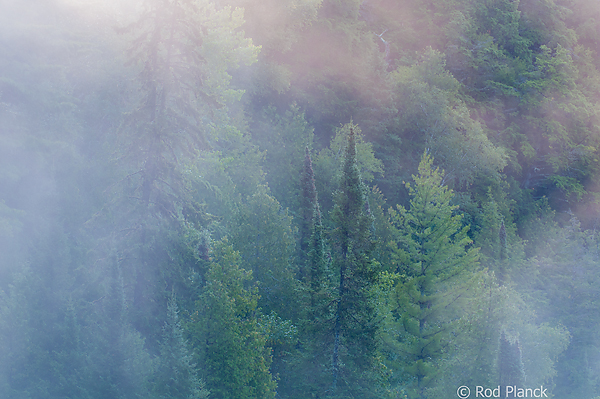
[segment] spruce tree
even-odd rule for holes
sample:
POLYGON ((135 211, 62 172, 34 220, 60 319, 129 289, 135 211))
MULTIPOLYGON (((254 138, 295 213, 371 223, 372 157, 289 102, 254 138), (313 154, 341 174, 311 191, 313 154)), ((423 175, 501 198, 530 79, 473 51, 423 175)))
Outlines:
POLYGON ((300 251, 302 264, 300 277, 307 287, 310 296, 308 312, 310 318, 321 317, 323 309, 317 311, 319 298, 323 296, 329 285, 328 277, 328 267, 326 259, 324 229, 322 222, 322 217, 316 189, 310 154, 307 146, 305 153, 305 163, 301 179, 302 193, 302 202, 300 226, 300 251))
POLYGON ((204 383, 198 378, 195 366, 191 361, 191 354, 187 347, 187 343, 183 335, 183 329, 179 320, 178 310, 174 292, 168 300, 167 309, 167 318, 163 327, 163 337, 160 349, 160 354, 159 363, 154 380, 154 392, 158 399, 196 399, 207 398, 209 393, 204 387, 204 383))
POLYGON ((318 202, 314 206, 313 226, 310 241, 310 245, 308 249, 308 256, 307 267, 309 275, 310 297, 310 307, 313 317, 322 317, 327 313, 322 307, 322 300, 324 296, 328 297, 327 293, 329 286, 328 264, 326 258, 324 236, 324 231, 320 209, 318 202))
POLYGON ((307 146, 305 149, 305 157, 303 170, 301 176, 301 191, 302 189, 299 228, 299 236, 300 241, 299 252, 299 264, 300 262, 299 276, 301 280, 305 280, 307 271, 305 269, 307 268, 306 263, 313 232, 313 228, 315 221, 315 209, 318 205, 317 194, 314 175, 310 153, 307 146))
POLYGON ((334 225, 333 238, 335 249, 334 265, 339 276, 333 333, 334 337, 332 355, 332 382, 334 394, 348 391, 352 394, 368 394, 364 385, 365 371, 372 368, 376 350, 376 335, 378 328, 376 317, 376 310, 370 289, 378 282, 378 264, 370 257, 375 245, 371 235, 372 218, 368 211, 365 188, 362 182, 356 159, 356 143, 353 129, 351 127, 348 140, 340 183, 332 215, 334 225))
POLYGON ((331 354, 327 349, 331 343, 331 325, 333 310, 333 290, 328 262, 326 256, 325 238, 319 205, 317 201, 314 206, 312 232, 307 250, 306 273, 304 288, 307 293, 305 306, 306 310, 303 315, 303 320, 301 324, 303 332, 303 361, 304 380, 301 384, 303 392, 309 392, 316 396, 330 388, 330 376, 328 372, 330 368, 331 354))
POLYGON ((428 389, 434 385, 441 362, 445 359, 453 334, 457 333, 458 323, 461 313, 458 301, 465 289, 469 274, 478 261, 478 250, 467 247, 472 243, 467 234, 468 226, 462 226, 462 214, 456 214, 457 206, 451 205, 453 192, 442 185, 443 173, 432 165, 434 160, 425 153, 418 168, 419 175, 413 177, 415 184, 406 183, 411 198, 409 212, 400 206, 393 214, 394 221, 400 232, 399 247, 397 251, 398 259, 403 277, 396 288, 400 326, 399 342, 403 352, 405 379, 408 383, 409 398, 426 399, 428 389))
POLYGON ((158 313, 153 297, 160 294, 164 272, 161 268, 169 261, 168 235, 174 230, 173 225, 182 221, 206 223, 210 217, 194 197, 193 184, 203 179, 192 176, 188 169, 198 160, 200 154, 206 154, 218 137, 230 139, 238 133, 230 122, 227 106, 241 99, 242 92, 230 86, 231 72, 242 63, 248 65, 255 61, 258 49, 238 29, 244 23, 241 10, 233 10, 229 7, 219 7, 209 0, 141 0, 139 4, 139 13, 134 22, 118 30, 129 39, 128 62, 138 67, 132 87, 126 89, 133 94, 128 100, 132 105, 124 117, 116 138, 115 154, 122 174, 111 209, 118 219, 115 228, 123 245, 124 258, 129 260, 123 265, 124 277, 134 281, 132 317, 136 328, 153 341, 159 341, 160 325, 151 315, 158 313))

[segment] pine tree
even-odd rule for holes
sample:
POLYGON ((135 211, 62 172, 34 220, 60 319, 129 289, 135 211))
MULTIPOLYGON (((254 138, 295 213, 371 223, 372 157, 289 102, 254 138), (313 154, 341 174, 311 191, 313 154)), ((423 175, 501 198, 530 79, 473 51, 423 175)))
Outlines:
POLYGON ((378 282, 378 265, 370 256, 374 248, 374 242, 371 237, 372 218, 368 211, 365 188, 362 182, 356 159, 356 146, 354 132, 351 126, 345 155, 345 159, 332 217, 335 227, 333 233, 335 252, 334 264, 339 275, 333 334, 334 338, 332 356, 333 391, 346 390, 356 393, 360 392, 366 370, 372 368, 376 350, 376 335, 378 327, 376 319, 376 311, 370 289, 378 282))
POLYGON ((478 250, 468 247, 471 241, 467 235, 468 226, 462 226, 462 214, 456 214, 457 207, 450 204, 454 193, 446 187, 442 186, 443 174, 439 169, 432 169, 433 159, 425 153, 418 168, 419 174, 413 177, 415 184, 406 183, 411 198, 409 212, 400 206, 397 213, 393 213, 394 221, 400 232, 399 247, 397 253, 403 278, 396 288, 396 294, 401 332, 399 337, 405 361, 404 368, 406 381, 410 381, 408 388, 409 397, 423 399, 427 397, 427 389, 432 387, 439 369, 440 362, 445 358, 452 334, 456 332, 460 311, 457 307, 459 298, 466 288, 466 281, 478 258, 478 250))
POLYGON ((187 347, 187 343, 183 335, 183 331, 179 318, 174 292, 168 300, 167 309, 167 318, 163 327, 163 338, 160 349, 160 354, 159 363, 154 380, 154 391, 158 399, 196 399, 207 398, 209 393, 204 387, 204 383, 198 378, 195 368, 195 365, 191 363, 191 354, 187 347))

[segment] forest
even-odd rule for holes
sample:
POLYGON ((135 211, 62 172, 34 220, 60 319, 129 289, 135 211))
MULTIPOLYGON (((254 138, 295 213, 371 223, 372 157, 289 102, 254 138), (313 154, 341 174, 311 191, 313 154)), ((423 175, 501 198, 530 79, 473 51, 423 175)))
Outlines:
POLYGON ((0 0, 0 397, 8 399, 252 399, 283 398, 440 399, 490 397, 543 397, 562 399, 600 399, 600 5, 597 0, 0 0))

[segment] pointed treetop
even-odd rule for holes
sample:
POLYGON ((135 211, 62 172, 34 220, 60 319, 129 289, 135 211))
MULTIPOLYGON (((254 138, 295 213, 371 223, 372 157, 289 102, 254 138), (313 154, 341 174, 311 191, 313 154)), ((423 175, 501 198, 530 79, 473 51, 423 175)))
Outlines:
POLYGON ((312 165, 312 161, 309 149, 307 145, 305 148, 305 157, 304 168, 301 181, 302 183, 302 188, 305 197, 309 197, 312 203, 316 201, 316 188, 313 169, 312 165))
POLYGON ((505 247, 506 245, 506 233, 504 221, 503 219, 501 222, 499 233, 499 237, 501 242, 501 245, 505 247))
POLYGON ((350 157, 356 158, 356 143, 354 131, 353 127, 351 125, 350 130, 350 132, 348 138, 347 156, 346 154, 347 159, 350 157))

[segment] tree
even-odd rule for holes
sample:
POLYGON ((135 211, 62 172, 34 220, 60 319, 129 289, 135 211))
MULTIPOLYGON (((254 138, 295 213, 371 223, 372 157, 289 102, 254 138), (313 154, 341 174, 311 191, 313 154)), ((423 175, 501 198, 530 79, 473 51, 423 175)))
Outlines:
MULTIPOLYGON (((557 384, 555 395, 568 398, 593 397, 600 393, 598 388, 600 367, 599 357, 600 351, 600 341, 596 332, 600 326, 598 295, 598 287, 600 283, 600 272, 597 265, 600 260, 600 236, 596 230, 582 230, 580 221, 573 214, 565 227, 546 225, 547 240, 540 241, 538 256, 533 259, 537 279, 532 279, 527 291, 539 297, 539 304, 536 310, 539 318, 551 325, 561 325, 567 328, 571 338, 570 342, 566 339, 565 351, 555 351, 554 356, 560 354, 559 362, 548 371, 555 375, 554 380, 557 384)), ((530 375, 540 373, 540 368, 527 359, 526 344, 521 338, 524 350, 523 360, 528 381, 537 377, 530 375)))
POLYGON ((211 398, 228 399, 274 398, 276 383, 269 372, 271 361, 270 348, 265 347, 267 338, 259 324, 258 291, 256 285, 250 285, 253 273, 239 267, 240 256, 226 240, 215 244, 212 253, 212 259, 204 290, 190 324, 190 333, 202 375, 211 393, 211 398))
POLYGON ((502 332, 499 342, 499 357, 498 359, 499 383, 502 387, 511 386, 522 386, 525 381, 525 378, 521 356, 521 351, 518 340, 511 342, 506 336, 505 332, 502 332))
POLYGON ((329 143, 329 147, 321 150, 314 159, 313 166, 315 171, 317 191, 320 193, 319 199, 320 205, 324 211, 329 211, 333 208, 334 202, 333 196, 341 181, 341 174, 343 170, 345 159, 344 155, 346 151, 350 130, 352 130, 356 147, 356 161, 362 182, 367 184, 371 184, 376 176, 382 176, 384 172, 383 165, 381 161, 375 157, 372 143, 368 142, 365 138, 359 126, 351 122, 335 128, 335 134, 329 143))
POLYGON ((191 354, 187 347, 187 343, 183 335, 183 329, 179 320, 177 305, 174 292, 168 300, 167 309, 167 319, 163 327, 163 339, 161 343, 159 362, 153 383, 154 385, 154 392, 159 399, 199 399, 208 397, 209 391, 204 388, 204 384, 197 376, 195 365, 191 363, 191 354))
POLYGON ((284 208, 289 208, 294 212, 303 205, 299 203, 304 189, 297 178, 298 172, 302 167, 305 156, 305 148, 313 146, 313 129, 306 120, 304 114, 296 104, 292 104, 289 108, 283 112, 272 106, 266 108, 261 112, 257 110, 258 116, 257 126, 252 129, 252 139, 264 153, 264 161, 262 165, 265 172, 265 178, 274 197, 281 203, 284 208))
POLYGON ((388 198, 401 203, 397 193, 404 193, 402 182, 410 177, 407 171, 416 169, 421 154, 427 149, 445 169, 444 184, 454 183, 458 187, 473 183, 477 177, 486 176, 496 180, 506 164, 504 149, 496 145, 488 138, 486 126, 475 117, 460 94, 461 83, 446 70, 446 59, 444 55, 430 48, 423 51, 419 61, 410 66, 399 66, 390 76, 393 86, 395 108, 401 111, 400 116, 391 120, 387 133, 378 139, 379 149, 378 154, 384 162, 387 177, 380 184, 384 192, 389 193, 388 198), (400 150, 406 156, 400 157, 396 156, 400 150))
POLYGON ((87 382, 93 388, 94 394, 100 397, 142 397, 149 396, 148 382, 154 369, 155 364, 151 359, 144 347, 144 340, 128 321, 127 306, 120 263, 114 253, 110 260, 111 275, 105 295, 102 299, 103 305, 103 312, 98 314, 100 331, 96 332, 87 332, 93 334, 88 351, 92 352, 96 361, 92 366, 92 377, 96 378, 97 382, 87 382))
POLYGON ((329 297, 330 279, 328 262, 326 256, 325 232, 315 184, 314 174, 310 154, 307 146, 303 172, 301 177, 302 195, 302 201, 300 227, 301 257, 300 256, 301 268, 300 278, 309 294, 308 310, 304 317, 314 322, 323 321, 328 312, 324 307, 323 301, 329 297))
POLYGON ((419 165, 419 174, 413 177, 415 184, 406 183, 411 198, 409 211, 399 205, 393 215, 393 221, 399 231, 397 257, 402 277, 396 287, 397 312, 400 325, 398 336, 401 346, 406 386, 410 398, 428 398, 428 389, 434 386, 440 363, 445 358, 461 317, 460 298, 466 289, 466 285, 478 261, 478 249, 469 248, 471 241, 467 234, 469 227, 462 224, 462 214, 456 214, 457 207, 450 204, 454 193, 443 185, 443 172, 433 166, 433 158, 425 152, 419 165))
POLYGON ((251 44, 251 39, 245 39, 239 28, 243 23, 241 10, 237 9, 233 11, 228 7, 217 9, 213 3, 205 0, 179 0, 144 1, 144 10, 137 21, 123 29, 123 33, 134 33, 130 50, 130 63, 142 64, 137 80, 139 92, 138 104, 127 116, 122 127, 128 140, 122 148, 123 156, 129 159, 139 180, 136 192, 145 208, 152 204, 157 212, 172 214, 172 197, 181 196, 181 188, 176 175, 178 167, 182 160, 195 154, 196 150, 207 149, 220 138, 216 135, 225 131, 214 127, 227 123, 226 105, 240 98, 243 92, 229 88, 231 76, 227 73, 227 68, 236 68, 241 63, 249 64, 255 61, 258 48, 251 44))
POLYGON ((374 242, 371 237, 372 220, 366 199, 366 189, 362 182, 356 159, 356 142, 353 129, 350 127, 340 183, 332 213, 332 219, 335 227, 332 233, 335 251, 334 266, 339 277, 336 295, 337 301, 334 317, 332 363, 333 390, 335 394, 346 391, 368 395, 367 388, 364 384, 368 377, 365 372, 373 367, 377 345, 376 336, 378 325, 373 297, 371 290, 378 280, 378 263, 370 257, 374 247, 374 242))
MULTIPOLYGON (((300 271, 299 275, 301 280, 307 280, 305 274, 310 272, 303 270, 309 266, 303 264, 308 260, 307 256, 315 228, 317 208, 319 207, 311 156, 307 146, 305 152, 304 166, 301 175, 300 183, 301 187, 301 198, 299 224, 299 255, 300 271)), ((321 223, 319 209, 318 213, 319 223, 321 223)))
POLYGON ((245 266, 252 271, 254 279, 259 283, 260 294, 259 305, 270 311, 276 311, 279 316, 289 319, 298 314, 294 292, 297 283, 295 265, 293 258, 295 251, 294 227, 292 225, 292 218, 288 215, 287 210, 282 210, 278 201, 269 194, 268 186, 261 185, 255 188, 255 193, 249 196, 242 202, 238 204, 237 208, 233 213, 233 219, 229 227, 231 243, 239 254, 245 266))
POLYGON ((218 8, 214 2, 206 0, 147 0, 142 2, 142 9, 136 20, 119 31, 129 39, 128 62, 138 68, 131 87, 130 108, 124 117, 117 136, 115 151, 122 178, 113 188, 115 201, 106 208, 119 216, 113 228, 123 245, 122 250, 128 260, 124 265, 124 277, 135 282, 133 299, 137 329, 158 341, 160 321, 150 320, 159 311, 151 308, 157 302, 149 299, 162 294, 163 267, 169 264, 169 253, 171 241, 167 237, 182 219, 201 224, 209 219, 193 192, 201 184, 190 185, 190 167, 201 154, 213 150, 218 140, 232 140, 240 135, 229 119, 229 106, 240 100, 243 91, 232 88, 230 71, 244 64, 248 65, 255 61, 258 50, 239 28, 243 23, 242 10, 225 7, 218 8))
POLYGON ((296 359, 291 361, 295 377, 284 389, 289 389, 289 397, 303 397, 310 396, 317 397, 330 388, 330 367, 331 359, 329 350, 331 343, 331 324, 333 309, 333 289, 328 261, 326 255, 325 233, 315 185, 310 154, 307 147, 304 167, 301 179, 301 184, 303 191, 300 226, 301 230, 300 239, 304 246, 301 252, 300 260, 302 268, 300 290, 303 295, 301 303, 302 309, 299 326, 301 331, 300 348, 297 352, 296 359))

